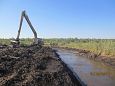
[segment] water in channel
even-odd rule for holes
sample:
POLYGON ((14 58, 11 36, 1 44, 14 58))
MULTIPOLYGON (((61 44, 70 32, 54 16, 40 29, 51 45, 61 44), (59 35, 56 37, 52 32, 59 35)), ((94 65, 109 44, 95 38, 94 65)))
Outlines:
POLYGON ((55 48, 56 51, 57 49, 57 53, 61 56, 60 57, 68 66, 72 68, 72 69, 79 77, 86 85, 87 83, 87 86, 115 86, 115 68, 102 64, 104 63, 94 61, 89 59, 85 57, 83 57, 76 55, 74 51, 73 51, 62 49, 55 48))

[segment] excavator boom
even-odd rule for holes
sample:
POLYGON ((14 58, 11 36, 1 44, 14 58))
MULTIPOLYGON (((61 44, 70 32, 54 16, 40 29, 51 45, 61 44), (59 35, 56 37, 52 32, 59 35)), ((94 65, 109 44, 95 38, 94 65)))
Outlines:
POLYGON ((29 19, 29 18, 25 11, 22 11, 20 22, 19 27, 17 38, 16 37, 15 43, 19 45, 20 43, 19 38, 20 34, 23 21, 24 17, 30 27, 34 35, 34 40, 33 44, 37 44, 42 45, 43 43, 42 39, 38 38, 37 39, 37 34, 29 19))
POLYGON ((35 39, 34 40, 36 44, 37 40, 37 34, 29 19, 25 11, 23 11, 21 17, 20 23, 19 26, 18 34, 16 40, 19 41, 19 38, 22 25, 23 19, 24 18, 25 18, 27 22, 34 34, 34 37, 35 39))

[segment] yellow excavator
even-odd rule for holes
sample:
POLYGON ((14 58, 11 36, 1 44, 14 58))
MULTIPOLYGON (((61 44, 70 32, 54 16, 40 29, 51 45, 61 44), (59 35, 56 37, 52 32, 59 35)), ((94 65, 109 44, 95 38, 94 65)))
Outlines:
POLYGON ((43 45, 43 40, 41 38, 37 38, 37 34, 29 19, 28 15, 27 15, 25 11, 26 10, 22 11, 20 22, 19 27, 17 38, 15 40, 11 40, 11 44, 14 46, 19 46, 20 44, 20 39, 19 38, 21 30, 23 19, 24 17, 30 27, 34 35, 34 37, 33 44, 37 45, 41 45, 39 46, 43 45))

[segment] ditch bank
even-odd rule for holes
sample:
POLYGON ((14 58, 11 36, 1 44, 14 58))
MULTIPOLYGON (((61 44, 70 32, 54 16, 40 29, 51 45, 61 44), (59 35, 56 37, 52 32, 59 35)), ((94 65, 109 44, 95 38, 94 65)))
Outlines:
POLYGON ((87 50, 79 49, 72 48, 64 47, 54 47, 56 48, 65 49, 74 51, 76 54, 77 55, 85 57, 91 59, 95 61, 103 62, 105 65, 109 65, 110 66, 115 67, 115 57, 110 57, 98 55, 94 53, 87 50))
POLYGON ((1 46, 0 49, 0 86, 82 86, 82 85, 79 81, 73 74, 73 73, 66 65, 66 64, 61 61, 55 51, 48 47, 32 46, 28 46, 17 48, 13 48, 6 46, 1 46))
POLYGON ((60 57, 60 55, 56 53, 56 49, 55 52, 55 53, 58 59, 64 66, 69 75, 74 83, 78 84, 78 86, 87 86, 79 77, 73 70, 70 66, 69 68, 69 64, 68 66, 60 57))

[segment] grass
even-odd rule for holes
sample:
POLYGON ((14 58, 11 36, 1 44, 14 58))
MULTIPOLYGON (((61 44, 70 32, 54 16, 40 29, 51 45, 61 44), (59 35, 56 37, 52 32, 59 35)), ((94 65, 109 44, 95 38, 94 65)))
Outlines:
MULTIPOLYGON (((65 39, 61 38, 59 39, 53 38, 55 39, 44 39, 44 44, 47 46, 53 46, 66 47, 70 48, 81 49, 88 50, 97 54, 99 54, 107 56, 111 56, 115 57, 115 39, 84 39, 70 38, 65 39)), ((21 44, 25 45, 29 45, 31 44, 33 39, 27 38, 25 39, 21 39, 21 44)), ((10 40, 8 39, 0 39, 0 44, 4 44, 8 45, 10 44, 10 40)))
MULTIPOLYGON (((20 41, 22 45, 30 45, 32 43, 33 39, 29 38, 22 38, 20 41)), ((0 39, 0 45, 5 45, 3 44, 7 45, 10 45, 11 43, 10 39, 0 39)))
POLYGON ((2 44, 9 45, 10 43, 10 39, 0 39, 0 45, 4 45, 2 44))
POLYGON ((76 39, 46 39, 45 41, 47 45, 48 42, 50 46, 54 46, 65 47, 78 49, 82 49, 87 50, 93 52, 97 54, 100 54, 106 56, 115 56, 115 40, 113 39, 78 39, 74 38, 76 39))

